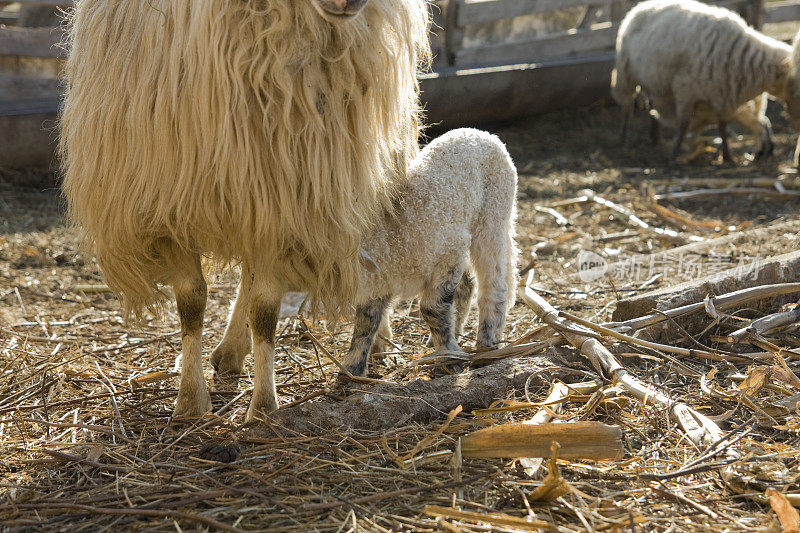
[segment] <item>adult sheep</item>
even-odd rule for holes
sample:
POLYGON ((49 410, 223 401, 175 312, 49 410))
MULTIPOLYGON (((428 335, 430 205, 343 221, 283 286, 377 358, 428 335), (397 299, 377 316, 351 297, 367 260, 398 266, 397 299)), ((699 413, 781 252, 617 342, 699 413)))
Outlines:
POLYGON ((109 285, 120 295, 126 314, 139 319, 145 311, 161 311, 166 297, 159 284, 172 285, 182 329, 182 371, 175 415, 196 417, 211 409, 201 359, 202 322, 207 298, 201 255, 218 264, 242 263, 253 292, 248 312, 254 340, 256 390, 247 417, 276 408, 272 368, 276 296, 290 286, 307 292, 331 312, 351 303, 357 291, 360 238, 390 203, 393 189, 404 180, 407 163, 418 153, 419 118, 417 68, 429 55, 426 0, 147 0, 83 0, 76 3, 70 31, 71 48, 66 67, 68 87, 61 120, 64 187, 71 219, 83 228, 109 285))
POLYGON ((639 4, 629 12, 621 24, 616 45, 617 52, 614 72, 612 76, 612 94, 623 107, 627 124, 637 86, 653 98, 654 106, 665 122, 677 125, 678 131, 672 157, 676 159, 694 113, 700 111, 718 122, 723 141, 723 158, 730 160, 726 131, 727 124, 744 104, 766 91, 785 103, 795 128, 800 127, 800 82, 798 78, 798 43, 793 47, 764 35, 747 25, 741 17, 729 10, 690 0, 649 0, 639 4))

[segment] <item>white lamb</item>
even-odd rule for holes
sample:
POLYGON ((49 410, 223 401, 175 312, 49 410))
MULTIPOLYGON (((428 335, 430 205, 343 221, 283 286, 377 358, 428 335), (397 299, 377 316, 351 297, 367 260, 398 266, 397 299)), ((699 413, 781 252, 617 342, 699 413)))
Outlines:
POLYGON ((711 6, 692 0, 648 0, 634 7, 622 22, 617 39, 615 68, 612 77, 612 94, 625 111, 622 139, 627 139, 627 125, 638 86, 653 98, 654 107, 664 122, 678 126, 678 133, 673 152, 673 159, 677 158, 684 138, 696 114, 704 115, 701 122, 718 121, 722 140, 723 159, 731 161, 727 138, 727 125, 748 102, 767 92, 785 103, 795 128, 800 127, 800 83, 798 79, 798 39, 793 47, 764 35, 751 27, 738 15, 727 9, 711 6))
POLYGON ((516 267, 518 252, 514 239, 515 229, 517 172, 504 144, 495 135, 472 129, 458 129, 441 136, 429 144, 413 162, 406 185, 398 191, 394 212, 388 215, 366 236, 362 244, 363 252, 374 261, 376 269, 363 269, 356 301, 356 316, 353 337, 344 365, 352 375, 366 376, 368 356, 381 325, 388 331, 387 310, 394 298, 410 298, 421 294, 421 314, 430 328, 433 344, 439 350, 460 351, 457 340, 467 316, 475 284, 472 272, 477 276, 479 317, 478 346, 495 345, 502 338, 507 310, 514 302, 518 276, 516 267))

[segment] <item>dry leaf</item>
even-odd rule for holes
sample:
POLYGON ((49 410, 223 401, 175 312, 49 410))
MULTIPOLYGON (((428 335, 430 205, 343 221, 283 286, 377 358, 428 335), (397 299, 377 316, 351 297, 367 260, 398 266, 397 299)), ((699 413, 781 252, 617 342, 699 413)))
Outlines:
POLYGON ((800 515, 796 509, 791 504, 787 498, 781 493, 772 488, 766 489, 766 494, 769 498, 770 504, 773 510, 776 514, 781 525, 783 533, 798 533, 800 530, 800 515))
POLYGON ((557 462, 559 450, 559 444, 553 441, 551 449, 552 454, 548 467, 549 471, 544 480, 543 485, 537 487, 531 495, 531 499, 538 501, 553 501, 564 495, 569 494, 572 490, 568 482, 561 477, 557 462))

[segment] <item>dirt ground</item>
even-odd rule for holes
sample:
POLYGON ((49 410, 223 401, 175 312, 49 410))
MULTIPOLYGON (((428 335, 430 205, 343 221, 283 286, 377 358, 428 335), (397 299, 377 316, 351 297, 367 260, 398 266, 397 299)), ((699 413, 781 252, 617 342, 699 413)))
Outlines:
MULTIPOLYGON (((559 461, 561 475, 573 490, 553 501, 537 501, 534 494, 544 475, 529 476, 516 460, 452 458, 458 438, 487 425, 530 418, 538 405, 497 412, 466 409, 444 428, 447 412, 429 422, 406 421, 382 432, 346 428, 302 435, 273 426, 256 431, 241 428, 252 385, 250 367, 237 383, 215 383, 212 369, 206 368, 215 413, 189 425, 168 424, 176 395, 180 336, 174 308, 164 319, 133 327, 123 322, 116 297, 102 289, 103 278, 92 258, 81 252, 77 232, 65 225, 63 205, 53 174, 0 170, 0 514, 0 528, 11 531, 199 530, 308 531, 537 531, 535 518, 560 531, 752 531, 774 525, 774 514, 755 488, 732 489, 714 468, 664 481, 644 480, 640 473, 673 471, 702 454, 659 409, 646 406, 610 385, 601 397, 568 402, 563 420, 593 420, 622 427, 626 456, 615 462, 559 461), (237 459, 228 465, 205 458, 208 445, 223 445, 237 459), (439 515, 428 505, 479 513, 467 516, 439 515)), ((596 322, 608 321, 618 299, 797 249, 798 231, 785 223, 799 220, 795 172, 790 166, 795 139, 776 105, 770 108, 777 139, 775 155, 764 161, 752 162, 753 138, 735 136, 732 146, 737 165, 721 165, 712 150, 690 164, 670 165, 668 143, 651 146, 646 118, 638 115, 628 151, 619 147, 619 109, 601 106, 560 112, 493 129, 506 143, 519 170, 518 225, 521 267, 534 270, 534 288, 556 307, 596 322), (700 257, 670 257, 666 252, 680 245, 729 233, 776 227, 700 257), (594 252, 609 263, 648 265, 584 281, 577 272, 579 252, 594 252), (672 217, 652 206, 651 195, 731 186, 751 185, 752 193, 720 192, 687 199, 659 199, 672 217), (585 188, 630 211, 651 227, 643 228, 612 209, 587 201, 564 202, 584 195, 585 188), (662 253, 657 266, 647 260, 662 253), (662 236, 653 227, 675 232, 662 236)), ((324 353, 340 354, 347 349, 349 323, 325 324, 289 312, 280 325, 277 378, 280 405, 342 401, 343 393, 332 387, 337 369, 324 353)), ((749 401, 712 397, 668 359, 651 353, 622 359, 636 375, 664 387, 729 430, 751 420, 775 389, 759 389, 749 401)), ((445 370, 412 364, 430 351, 416 302, 405 302, 395 310, 393 349, 375 358, 372 376, 400 383, 439 378, 445 370)), ((526 390, 511 390, 497 401, 542 401, 555 378, 582 381, 595 370, 572 350, 561 348, 544 352, 552 370, 532 380, 526 390)), ((742 441, 768 450, 779 467, 796 472, 798 414, 791 413, 774 424, 761 424, 742 441)), ((203 349, 206 356, 221 338, 236 278, 232 271, 212 277, 203 349)), ((531 310, 519 300, 508 319, 507 340, 517 340, 540 324, 531 310)), ((694 342, 713 344, 713 336, 740 327, 742 319, 760 315, 748 309, 726 318, 694 342)), ((713 368, 708 361, 683 359, 683 364, 701 376, 713 368)), ((773 480, 781 490, 797 491, 797 480, 776 475, 773 480)), ((475 310, 461 345, 475 346, 475 310)), ((800 347, 792 329, 780 334, 781 347, 800 347)), ((726 363, 719 370, 746 373, 749 365, 726 363)), ((719 387, 735 388, 732 381, 719 378, 719 387)))

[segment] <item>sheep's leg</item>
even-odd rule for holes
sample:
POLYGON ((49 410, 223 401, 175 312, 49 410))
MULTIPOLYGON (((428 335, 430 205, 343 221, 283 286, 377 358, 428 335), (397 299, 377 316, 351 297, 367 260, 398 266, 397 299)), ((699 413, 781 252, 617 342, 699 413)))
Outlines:
POLYGON ((652 145, 656 145, 660 144, 661 137, 660 128, 660 121, 656 117, 651 114, 650 117, 650 137, 652 145))
POLYGON ((800 168, 800 137, 798 137, 797 143, 795 149, 793 160, 793 164, 795 168, 800 168))
POLYGON ((631 101, 630 104, 623 106, 623 118, 621 138, 621 144, 623 149, 627 150, 629 146, 630 128, 630 124, 633 112, 633 101, 631 101))
POLYGON ((723 162, 728 163, 732 163, 733 161, 729 148, 727 130, 727 121, 722 121, 722 119, 719 123, 719 129, 721 137, 722 143, 722 150, 723 162))
POLYGON ((467 320, 475 287, 475 278, 471 271, 465 271, 456 289, 454 297, 456 313, 455 330, 456 338, 462 334, 464 326, 467 320))
POLYGON ((461 351, 456 340, 455 331, 456 314, 454 301, 456 290, 463 273, 463 269, 455 269, 448 278, 436 285, 429 285, 423 292, 420 303, 420 311, 431 331, 431 338, 436 349, 457 352, 461 351))
POLYGON ((742 113, 735 116, 734 120, 746 128, 754 135, 758 138, 758 148, 754 155, 756 160, 772 155, 774 151, 775 141, 771 123, 768 117, 764 116, 753 117, 751 112, 749 115, 742 113))
POLYGON ((246 420, 265 419, 267 415, 278 408, 274 371, 275 341, 275 334, 278 321, 282 294, 275 291, 258 290, 254 287, 251 294, 251 299, 249 307, 249 318, 252 331, 254 360, 254 383, 252 397, 246 420))
POLYGON ((767 116, 761 116, 759 122, 761 133, 759 150, 755 153, 755 158, 759 159, 773 155, 775 146, 774 135, 771 122, 767 116))
POLYGON ((243 266, 237 296, 222 340, 212 353, 211 358, 212 365, 217 373, 223 375, 238 375, 242 373, 245 358, 252 349, 251 334, 248 322, 248 317, 253 276, 249 268, 243 266))
POLYGON ((682 145, 688 129, 689 123, 689 118, 682 118, 679 123, 678 131, 676 137, 675 144, 673 149, 671 158, 673 162, 676 162, 680 153, 682 145))
POLYGON ((173 276, 172 282, 181 326, 182 342, 182 358, 180 386, 174 413, 174 417, 194 417, 201 416, 211 410, 211 402, 202 367, 202 348, 201 344, 203 319, 207 298, 207 287, 202 272, 199 255, 195 255, 185 261, 180 261, 175 264, 185 265, 184 270, 173 276))
MULTIPOLYGON (((386 314, 390 298, 386 297, 370 300, 366 304, 356 306, 354 329, 349 350, 342 363, 345 368, 354 376, 366 376, 370 351, 386 314)), ((346 379, 346 375, 340 374, 338 379, 342 380, 346 379)))

